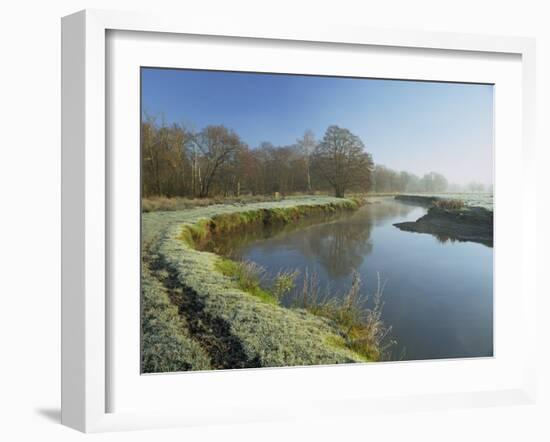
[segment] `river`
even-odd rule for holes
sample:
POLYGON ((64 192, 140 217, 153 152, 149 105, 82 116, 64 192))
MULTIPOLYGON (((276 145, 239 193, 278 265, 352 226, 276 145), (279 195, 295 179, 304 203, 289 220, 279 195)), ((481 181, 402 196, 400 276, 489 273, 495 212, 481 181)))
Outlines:
MULTIPOLYGON (((228 237, 215 243, 216 251, 234 258, 252 261, 262 266, 272 276, 282 269, 299 269, 302 274, 316 272, 321 286, 332 296, 342 296, 350 286, 354 269, 360 274, 363 292, 372 293, 376 288, 378 274, 384 283, 383 300, 383 318, 386 324, 392 326, 392 336, 397 342, 392 351, 392 359, 412 360, 493 356, 493 249, 481 244, 466 242, 442 241, 431 235, 401 231, 392 225, 399 222, 416 220, 426 212, 425 208, 409 205, 390 198, 381 198, 350 214, 299 221, 289 226, 265 228, 228 237)), ((296 302, 296 296, 291 294, 282 301, 286 306, 296 302)), ((299 276, 297 286, 302 283, 299 276)))

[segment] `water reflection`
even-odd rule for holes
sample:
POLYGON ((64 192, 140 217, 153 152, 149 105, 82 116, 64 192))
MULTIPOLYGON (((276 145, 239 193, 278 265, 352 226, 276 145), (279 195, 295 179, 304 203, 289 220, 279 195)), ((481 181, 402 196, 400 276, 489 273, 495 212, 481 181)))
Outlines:
POLYGON ((341 223, 330 223, 332 224, 323 225, 316 229, 309 229, 300 242, 300 249, 304 254, 315 255, 329 277, 333 277, 337 278, 349 276, 353 270, 361 266, 366 256, 372 252, 373 245, 370 239, 372 223, 349 223, 347 228, 342 228, 341 223))
POLYGON ((370 204, 352 214, 304 220, 291 225, 251 230, 219 240, 211 246, 219 253, 230 254, 234 257, 253 261, 265 268, 272 276, 282 269, 297 269, 303 274, 306 268, 317 273, 321 287, 326 288, 334 296, 339 296, 349 288, 353 269, 359 272, 366 291, 372 294, 378 271, 387 282, 384 294, 384 321, 393 327, 392 335, 398 340, 397 354, 406 347, 406 359, 488 356, 492 355, 492 305, 492 249, 479 244, 467 242, 455 242, 451 239, 402 231, 392 225, 397 222, 414 221, 427 213, 425 208, 400 203, 389 198, 370 204))
POLYGON ((253 226, 236 235, 227 235, 216 238, 206 246, 207 250, 236 259, 243 259, 249 247, 254 246, 257 250, 268 254, 277 248, 286 246, 290 239, 293 248, 303 256, 314 260, 323 267, 323 272, 332 278, 341 278, 350 276, 354 270, 361 266, 366 256, 372 252, 373 244, 370 238, 373 226, 389 220, 401 219, 415 211, 420 217, 423 210, 411 205, 399 204, 389 204, 383 201, 376 201, 368 204, 357 212, 323 215, 300 220, 291 224, 270 226, 253 226))
POLYGON ((261 243, 262 240, 269 239, 276 242, 278 238, 282 238, 289 234, 298 230, 306 232, 308 227, 332 222, 342 216, 342 214, 325 214, 317 216, 299 220, 290 224, 260 225, 256 225, 248 226, 237 234, 219 236, 214 238, 208 243, 204 245, 204 249, 218 254, 224 256, 235 258, 241 258, 244 247, 257 243, 261 243))

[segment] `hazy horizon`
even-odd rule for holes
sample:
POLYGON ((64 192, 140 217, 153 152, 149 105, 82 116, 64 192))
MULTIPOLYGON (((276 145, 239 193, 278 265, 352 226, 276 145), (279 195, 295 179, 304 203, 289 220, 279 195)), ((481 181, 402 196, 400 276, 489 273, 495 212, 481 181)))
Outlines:
POLYGON ((172 69, 142 68, 142 112, 150 115, 163 116, 167 124, 180 123, 198 130, 208 125, 222 124, 236 132, 252 149, 267 141, 276 146, 291 145, 308 130, 312 130, 317 140, 322 138, 327 127, 334 124, 348 129, 361 138, 376 163, 398 171, 404 170, 421 176, 431 171, 442 173, 451 183, 462 185, 474 181, 489 185, 493 182, 493 85, 348 78, 172 69))

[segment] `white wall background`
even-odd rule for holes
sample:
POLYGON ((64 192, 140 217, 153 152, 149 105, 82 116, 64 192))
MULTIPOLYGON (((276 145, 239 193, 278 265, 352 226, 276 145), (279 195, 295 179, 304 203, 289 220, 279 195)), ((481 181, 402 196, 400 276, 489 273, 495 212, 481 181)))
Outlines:
MULTIPOLYGON (((60 387, 60 17, 83 8, 106 8, 128 10, 159 10, 180 14, 182 22, 192 21, 194 16, 212 14, 226 17, 247 15, 251 20, 294 21, 301 23, 344 23, 377 27, 535 36, 538 40, 538 72, 539 220, 547 220, 549 210, 542 204, 549 189, 547 175, 550 141, 547 128, 550 121, 550 15, 543 1, 464 0, 451 2, 439 0, 352 1, 348 0, 317 1, 281 0, 256 1, 236 0, 169 1, 117 0, 61 0, 53 1, 14 0, 3 3, 0 13, 0 190, 2 196, 0 214, 0 439, 7 441, 30 440, 73 441, 91 437, 100 441, 199 440, 335 440, 356 439, 445 441, 482 440, 549 440, 550 393, 549 382, 550 364, 548 339, 550 335, 547 323, 549 284, 539 278, 540 399, 535 406, 429 412, 371 416, 363 420, 337 419, 320 422, 292 422, 180 430, 168 430, 86 436, 59 425, 60 387)), ((549 237, 539 221, 539 273, 542 277, 549 237)))

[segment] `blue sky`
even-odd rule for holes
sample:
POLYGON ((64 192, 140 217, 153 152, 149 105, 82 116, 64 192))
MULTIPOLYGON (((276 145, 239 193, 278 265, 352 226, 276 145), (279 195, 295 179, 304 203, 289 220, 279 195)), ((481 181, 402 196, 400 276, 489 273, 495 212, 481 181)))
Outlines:
POLYGON ((166 123, 182 123, 197 130, 211 124, 222 124, 238 133, 249 146, 256 147, 264 140, 277 145, 291 145, 309 128, 319 140, 328 126, 335 124, 349 129, 361 138, 377 164, 382 164, 397 170, 405 170, 421 175, 430 171, 442 172, 451 182, 462 184, 475 180, 489 185, 492 181, 493 111, 493 86, 486 85, 327 77, 142 68, 142 111, 151 115, 163 116, 166 123))

